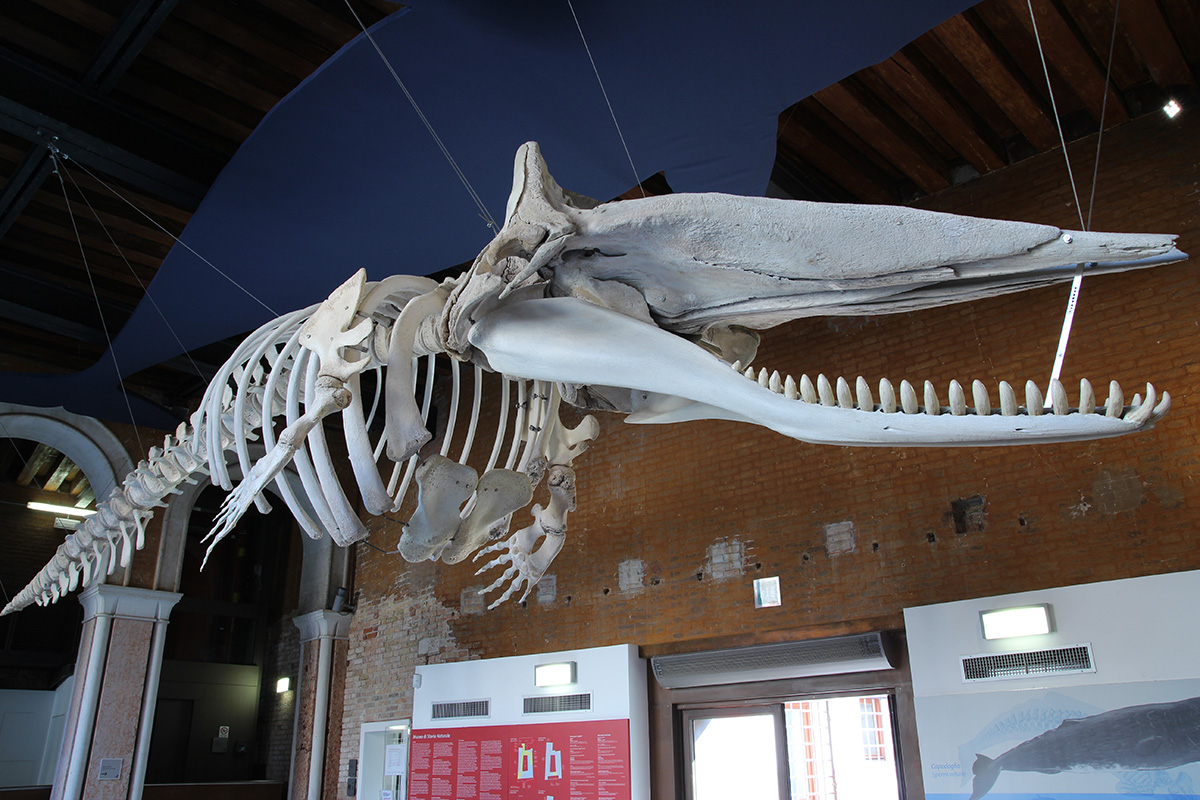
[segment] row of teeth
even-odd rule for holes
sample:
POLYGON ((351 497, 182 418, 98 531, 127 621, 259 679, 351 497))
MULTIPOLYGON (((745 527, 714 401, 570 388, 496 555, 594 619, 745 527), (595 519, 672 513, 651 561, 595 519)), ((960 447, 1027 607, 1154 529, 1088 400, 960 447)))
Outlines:
MULTIPOLYGON (((830 407, 911 414, 990 415, 994 413, 987 387, 977 379, 970 387, 974 406, 968 406, 965 391, 957 379, 949 383, 949 404, 943 406, 933 384, 925 380, 921 398, 910 381, 901 380, 898 394, 888 378, 879 381, 879 400, 877 404, 867 380, 858 376, 853 391, 845 378, 839 376, 834 384, 823 374, 818 375, 815 383, 805 374, 798 383, 792 376, 781 377, 779 373, 742 366, 740 362, 734 362, 733 368, 761 386, 788 398, 830 407)), ((1112 380, 1104 406, 1097 406, 1095 393, 1088 379, 1081 379, 1079 405, 1071 408, 1063 384, 1056 379, 1050 382, 1050 405, 1045 404, 1045 396, 1035 382, 1027 381, 1025 388, 1025 406, 1020 406, 1014 389, 1006 380, 999 383, 1000 406, 997 412, 1003 416, 1038 416, 1048 412, 1056 415, 1101 413, 1109 417, 1122 418, 1127 410, 1134 412, 1126 420, 1139 423, 1148 421, 1154 409, 1156 397, 1154 388, 1148 384, 1145 404, 1140 394, 1134 394, 1130 408, 1125 406, 1123 392, 1118 382, 1112 380)))

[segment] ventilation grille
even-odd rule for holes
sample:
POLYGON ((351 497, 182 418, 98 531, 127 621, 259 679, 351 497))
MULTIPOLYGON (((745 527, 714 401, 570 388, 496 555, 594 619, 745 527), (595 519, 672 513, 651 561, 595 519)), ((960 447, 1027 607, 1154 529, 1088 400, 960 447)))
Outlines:
POLYGON ((1096 672, 1089 643, 1059 648, 1024 652, 968 656, 962 657, 963 681, 968 682, 1014 679, 1038 675, 1087 673, 1096 672))
POLYGON ((534 696, 524 698, 523 714, 535 714, 582 711, 590 711, 592 707, 592 697, 590 693, 583 693, 579 694, 534 696))
POLYGON ((656 679, 665 689, 868 671, 893 668, 879 632, 861 635, 755 646, 735 649, 655 657, 652 666, 656 679))
POLYGON ((473 700, 475 701, 437 702, 432 704, 431 715, 432 720, 439 720, 488 717, 490 713, 490 700, 473 700))

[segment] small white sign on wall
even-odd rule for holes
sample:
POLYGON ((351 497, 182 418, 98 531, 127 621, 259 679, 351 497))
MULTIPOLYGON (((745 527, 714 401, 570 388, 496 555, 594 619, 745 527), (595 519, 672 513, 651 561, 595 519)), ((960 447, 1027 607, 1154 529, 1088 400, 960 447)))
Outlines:
POLYGON ((781 606, 781 599, 780 580, 778 576, 755 579, 754 584, 754 599, 756 608, 781 606))
POLYGON ((395 776, 405 774, 406 749, 406 745, 402 744, 393 744, 385 746, 385 765, 384 776, 395 776))

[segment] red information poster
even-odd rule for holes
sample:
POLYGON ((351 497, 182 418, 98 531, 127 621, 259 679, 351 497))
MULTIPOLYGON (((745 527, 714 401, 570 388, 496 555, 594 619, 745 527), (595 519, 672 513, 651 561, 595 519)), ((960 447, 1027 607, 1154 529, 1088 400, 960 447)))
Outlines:
POLYGON ((611 720, 416 730, 411 735, 408 800, 631 800, 629 720, 611 720))

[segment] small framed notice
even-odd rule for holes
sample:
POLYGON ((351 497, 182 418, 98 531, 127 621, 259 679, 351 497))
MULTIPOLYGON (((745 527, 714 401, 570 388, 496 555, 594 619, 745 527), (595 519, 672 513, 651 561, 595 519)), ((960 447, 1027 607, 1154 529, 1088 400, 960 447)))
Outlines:
POLYGON ((754 599, 756 608, 772 607, 781 605, 780 581, 778 576, 754 579, 754 599))
POLYGON ((403 744, 391 744, 385 746, 385 763, 384 776, 395 776, 404 774, 406 765, 407 747, 403 744))

